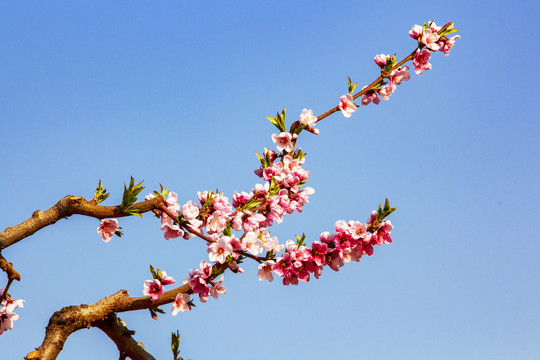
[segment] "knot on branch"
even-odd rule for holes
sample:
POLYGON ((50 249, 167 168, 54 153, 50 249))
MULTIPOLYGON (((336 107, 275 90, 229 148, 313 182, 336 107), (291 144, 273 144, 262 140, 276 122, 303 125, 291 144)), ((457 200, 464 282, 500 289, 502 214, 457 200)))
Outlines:
POLYGON ((9 280, 11 281, 15 280, 20 281, 21 277, 19 273, 14 269, 13 265, 9 262, 0 254, 0 269, 2 269, 7 275, 9 280))

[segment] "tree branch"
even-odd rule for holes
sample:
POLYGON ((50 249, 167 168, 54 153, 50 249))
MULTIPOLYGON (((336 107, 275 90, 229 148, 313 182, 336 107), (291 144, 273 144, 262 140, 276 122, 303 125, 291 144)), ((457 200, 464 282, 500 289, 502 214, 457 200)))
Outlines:
POLYGON ((120 358, 124 358, 128 357, 133 360, 155 360, 155 358, 145 350, 143 345, 131 337, 136 333, 128 329, 125 323, 113 313, 104 319, 95 323, 94 326, 102 330, 117 346, 120 353, 120 358))
MULTIPOLYGON (((68 195, 63 198, 52 207, 45 211, 36 210, 29 219, 15 226, 6 228, 0 235, 0 251, 33 234, 44 227, 54 224, 59 220, 75 214, 93 217, 98 219, 122 217, 129 216, 120 205, 116 206, 101 206, 96 204, 81 197, 68 195)), ((163 200, 160 196, 156 198, 134 204, 129 207, 136 207, 143 213, 158 209, 163 200)))
MULTIPOLYGON (((120 329, 113 324, 107 324, 107 319, 119 312, 124 312, 145 309, 155 308, 165 304, 173 302, 178 293, 191 293, 191 287, 187 284, 184 285, 166 292, 156 301, 152 301, 150 296, 131 298, 126 290, 121 290, 90 305, 84 305, 66 307, 54 313, 47 326, 44 341, 37 349, 40 360, 51 360, 55 359, 63 348, 65 342, 71 333, 84 328, 97 327, 103 330, 116 344, 121 352, 126 352, 130 358, 132 342, 127 340, 116 340, 111 336, 116 336, 116 339, 120 339, 118 336, 120 329), (125 341, 128 348, 120 347, 125 341)), ((133 353, 133 359, 154 359, 148 354, 143 356, 141 351, 133 353)))

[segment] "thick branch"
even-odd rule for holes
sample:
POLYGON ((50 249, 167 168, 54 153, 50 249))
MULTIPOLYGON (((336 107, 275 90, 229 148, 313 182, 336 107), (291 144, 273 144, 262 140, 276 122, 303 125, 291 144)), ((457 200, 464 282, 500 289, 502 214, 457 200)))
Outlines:
MULTIPOLYGON (((54 360, 62 349, 68 337, 74 332, 83 328, 98 327, 108 334, 108 336, 112 338, 108 331, 112 333, 120 330, 109 329, 105 323, 112 316, 116 313, 130 311, 153 308, 169 303, 173 302, 178 293, 191 293, 191 288, 187 283, 175 289, 166 292, 156 301, 152 301, 150 296, 131 298, 126 290, 121 290, 114 294, 104 298, 93 304, 65 307, 53 314, 46 329, 44 341, 38 349, 40 355, 39 360, 54 360), (101 327, 105 327, 109 330, 106 331, 101 327)), ((124 348, 120 349, 121 341, 117 341, 113 339, 120 350, 129 353, 128 349, 124 348)), ((148 357, 140 357, 132 359, 152 359, 146 355, 148 357)), ((126 340, 130 347, 131 342, 126 340)))
POLYGON ((117 346, 120 353, 120 358, 128 357, 133 360, 155 360, 155 358, 145 350, 143 345, 135 340, 132 336, 135 332, 128 329, 123 321, 114 314, 112 314, 104 319, 95 323, 94 326, 102 330, 117 346))
MULTIPOLYGON (((36 210, 29 219, 15 226, 6 228, 0 235, 0 251, 33 234, 44 227, 54 224, 59 220, 70 216, 76 214, 93 217, 98 219, 122 217, 129 216, 121 206, 101 206, 96 204, 81 197, 71 196, 68 195, 63 198, 52 207, 45 211, 36 210)), ((136 207, 143 213, 158 209, 163 200, 160 196, 151 200, 137 203, 130 207, 136 207)))

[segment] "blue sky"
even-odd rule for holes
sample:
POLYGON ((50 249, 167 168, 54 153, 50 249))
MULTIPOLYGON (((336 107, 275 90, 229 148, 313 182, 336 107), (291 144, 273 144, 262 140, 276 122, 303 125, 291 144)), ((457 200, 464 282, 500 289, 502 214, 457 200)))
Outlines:
MULTIPOLYGON (((462 36, 448 58, 437 52, 432 59, 433 69, 401 85, 388 102, 361 108, 349 120, 337 114, 319 123, 320 136, 304 135, 299 144, 308 155, 305 167, 311 171, 310 184, 316 191, 302 214, 291 215, 271 231, 283 242, 304 231, 311 242, 340 219, 363 221, 386 197, 398 209, 391 217, 394 243, 376 249, 374 256, 346 266, 336 273, 326 269, 321 279, 293 287, 257 281, 255 264, 245 264, 245 275, 225 274, 226 295, 175 317, 165 315, 155 322, 145 311, 120 315, 155 358, 170 359, 170 332, 181 331, 181 355, 186 359, 232 358, 237 359, 537 359, 540 355, 539 229, 540 199, 538 68, 534 63, 540 52, 534 42, 537 7, 536 2, 403 2, 317 1, 266 2, 254 1, 204 2, 83 2, 0 2, 0 144, 3 196, 1 229, 25 220, 37 209, 46 210, 67 193, 91 198, 99 178, 111 193, 107 205, 121 203, 123 184, 132 175, 153 191, 161 184, 179 193, 181 203, 195 198, 198 191, 218 188, 230 197, 234 191, 249 191, 259 180, 252 172, 259 165, 254 153, 273 145, 270 136, 275 130, 265 118, 286 106, 289 125, 305 107, 319 114, 335 106, 344 92, 348 75, 362 86, 378 77, 373 57, 380 53, 406 56, 416 44, 407 34, 412 25, 433 19, 440 25, 452 20, 462 36)), ((156 218, 121 218, 124 236, 104 244, 96 233, 97 219, 78 217, 63 220, 2 252, 15 265, 24 279, 10 288, 13 297, 27 300, 14 329, 0 336, 3 359, 21 358, 41 343, 49 317, 63 306, 94 302, 123 288, 139 297, 151 263, 180 280, 207 255, 203 241, 164 240, 156 218)), ((70 337, 58 359, 117 358, 117 348, 97 329, 79 331, 70 337)))

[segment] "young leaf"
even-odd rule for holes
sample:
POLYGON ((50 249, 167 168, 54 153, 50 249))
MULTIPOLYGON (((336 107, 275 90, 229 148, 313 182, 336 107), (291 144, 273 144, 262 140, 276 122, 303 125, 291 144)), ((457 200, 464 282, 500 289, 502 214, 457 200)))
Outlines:
POLYGON ((151 274, 154 279, 157 279, 157 274, 155 270, 151 264, 150 267, 149 266, 151 274))
MULTIPOLYGON (((134 183, 134 179, 135 178, 131 177, 130 184, 128 188, 124 183, 124 189, 123 198, 121 206, 124 209, 128 208, 129 206, 133 204, 137 201, 137 197, 142 190, 145 188, 140 185, 144 182, 142 181, 137 184, 134 183)), ((127 213, 134 215, 136 215, 129 212, 127 213)))
POLYGON ((231 228, 231 224, 232 223, 228 222, 226 227, 223 232, 224 235, 227 236, 231 236, 232 232, 231 228))
POLYGON ((380 204, 377 213, 377 221, 380 222, 397 209, 395 208, 390 207, 390 205, 388 199, 385 200, 384 209, 380 204))
POLYGON ((348 86, 349 92, 351 95, 354 91, 358 83, 355 83, 353 84, 349 76, 348 78, 348 86))
POLYGON ((305 241, 304 243, 305 238, 305 234, 303 233, 301 237, 297 235, 295 235, 296 239, 297 239, 297 243, 296 244, 298 247, 303 246, 305 245, 305 241))
POLYGON ((103 188, 101 179, 99 182, 98 186, 95 191, 95 194, 93 200, 94 203, 97 204, 101 203, 103 201, 108 198, 109 194, 106 189, 103 188))
POLYGON ((178 360, 180 351, 179 349, 180 335, 178 330, 177 329, 176 335, 173 331, 171 334, 171 348, 173 353, 174 359, 172 360, 178 360))

